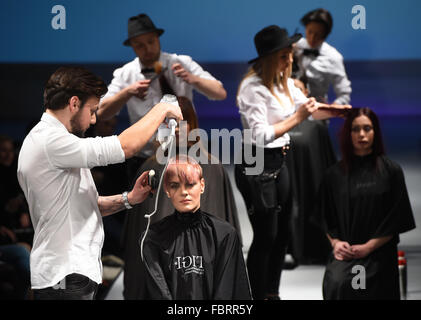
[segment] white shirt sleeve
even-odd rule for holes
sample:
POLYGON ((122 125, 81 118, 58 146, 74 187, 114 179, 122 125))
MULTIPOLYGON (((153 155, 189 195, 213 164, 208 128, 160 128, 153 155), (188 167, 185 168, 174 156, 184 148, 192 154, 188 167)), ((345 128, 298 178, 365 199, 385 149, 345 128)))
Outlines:
POLYGON ((350 104, 350 95, 352 91, 351 87, 351 83, 347 76, 344 65, 342 56, 331 60, 331 65, 332 67, 331 71, 332 77, 331 81, 336 97, 334 103, 339 104, 350 104))
POLYGON ((288 88, 290 92, 292 98, 294 102, 295 108, 296 111, 303 103, 307 102, 308 98, 304 94, 299 88, 295 86, 294 81, 294 80, 290 78, 287 83, 288 84, 288 88))
POLYGON ((123 79, 123 68, 117 68, 113 73, 113 78, 111 82, 108 86, 108 90, 107 92, 102 99, 113 96, 118 93, 127 86, 127 82, 123 79))
MULTIPOLYGON (((210 80, 219 82, 222 86, 222 83, 214 77, 208 72, 206 71, 196 62, 189 56, 183 55, 177 55, 176 60, 177 61, 185 68, 185 70, 198 77, 202 79, 210 80)), ((214 100, 214 99, 208 96, 203 92, 196 87, 194 87, 197 91, 204 95, 210 100, 214 100)))
POLYGON ((189 56, 185 55, 179 55, 178 54, 177 59, 182 66, 189 72, 194 75, 201 78, 210 80, 214 80, 218 81, 217 79, 213 77, 210 73, 206 71, 196 62, 189 56))
POLYGON ((258 143, 260 142, 266 144, 272 142, 275 138, 274 127, 268 123, 266 103, 267 104, 266 98, 269 91, 262 86, 246 86, 248 87, 241 91, 237 98, 240 112, 247 122, 249 128, 252 129, 252 138, 258 143))
MULTIPOLYGON (((295 86, 294 81, 293 79, 288 79, 288 86, 295 105, 295 110, 297 110, 301 105, 309 100, 309 98, 305 96, 303 92, 299 88, 295 86)), ((307 119, 312 120, 313 122, 314 119, 311 114, 307 119)))
POLYGON ((125 161, 125 156, 119 140, 117 136, 88 138, 80 138, 72 134, 64 134, 61 132, 57 132, 56 134, 52 134, 47 137, 44 148, 50 162, 54 167, 62 169, 75 168, 92 168, 96 166, 104 166, 115 163, 120 163, 125 161))

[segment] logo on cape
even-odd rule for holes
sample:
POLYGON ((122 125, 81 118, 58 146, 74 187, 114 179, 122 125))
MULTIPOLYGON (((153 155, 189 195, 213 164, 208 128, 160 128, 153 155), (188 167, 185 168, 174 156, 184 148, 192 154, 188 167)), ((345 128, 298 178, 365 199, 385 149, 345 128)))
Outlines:
POLYGON ((175 259, 174 266, 175 264, 177 270, 181 270, 185 274, 184 275, 192 273, 197 273, 195 274, 201 275, 204 273, 203 262, 203 258, 204 257, 200 256, 190 255, 192 256, 176 257, 175 259))

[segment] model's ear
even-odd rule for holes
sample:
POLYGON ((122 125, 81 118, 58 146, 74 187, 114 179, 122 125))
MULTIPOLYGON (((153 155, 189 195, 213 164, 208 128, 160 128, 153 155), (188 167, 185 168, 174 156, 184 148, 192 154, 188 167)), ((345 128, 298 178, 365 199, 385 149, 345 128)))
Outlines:
POLYGON ((205 189, 205 180, 202 178, 200 182, 201 186, 201 194, 203 194, 205 189))
POLYGON ((168 198, 170 198, 170 194, 168 190, 165 185, 163 187, 164 191, 168 198))

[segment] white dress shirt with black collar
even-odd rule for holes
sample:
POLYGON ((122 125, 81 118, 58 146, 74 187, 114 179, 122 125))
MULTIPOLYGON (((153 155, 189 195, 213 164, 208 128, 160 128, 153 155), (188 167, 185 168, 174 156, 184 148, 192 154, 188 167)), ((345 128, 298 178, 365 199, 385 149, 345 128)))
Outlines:
MULTIPOLYGON (((193 104, 193 86, 187 83, 182 79, 176 76, 171 69, 172 65, 176 63, 180 63, 184 69, 194 75, 204 79, 212 80, 216 80, 210 73, 205 70, 189 56, 185 55, 170 54, 165 52, 161 52, 159 60, 162 64, 162 69, 167 68, 163 73, 172 89, 173 89, 177 96, 186 96, 193 104)), ((125 88, 137 81, 147 79, 142 72, 142 64, 137 56, 134 60, 115 70, 113 74, 113 78, 108 87, 108 91, 102 99, 113 96, 125 88)), ((131 97, 127 102, 127 107, 130 123, 133 124, 143 117, 153 106, 160 102, 163 95, 161 89, 159 80, 157 79, 151 83, 146 97, 143 100, 135 96, 131 97)), ((155 139, 154 135, 149 142, 139 153, 142 157, 148 157, 152 155, 154 149, 152 143, 155 139)))
POLYGON ((334 103, 341 104, 350 104, 350 96, 352 91, 351 87, 351 83, 347 76, 343 61, 343 56, 333 47, 326 42, 323 42, 317 49, 319 55, 309 54, 305 55, 303 50, 311 49, 306 39, 302 38, 296 43, 295 50, 295 57, 299 59, 297 62, 300 69, 297 76, 298 78, 305 73, 308 80, 309 95, 315 97, 317 101, 328 103, 328 96, 329 86, 331 84, 336 95, 334 103))

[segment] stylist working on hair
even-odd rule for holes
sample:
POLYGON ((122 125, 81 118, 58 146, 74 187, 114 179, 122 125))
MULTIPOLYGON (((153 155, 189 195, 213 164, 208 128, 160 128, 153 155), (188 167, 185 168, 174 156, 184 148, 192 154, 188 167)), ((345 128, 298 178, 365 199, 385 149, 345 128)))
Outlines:
POLYGON ((85 130, 95 123, 100 98, 107 90, 105 83, 98 77, 84 68, 74 67, 62 67, 52 74, 46 85, 44 92, 44 103, 46 109, 39 122, 29 133, 24 141, 19 155, 17 176, 29 206, 30 215, 35 232, 30 259, 31 284, 35 299, 92 300, 102 279, 101 251, 104 239, 102 216, 110 215, 141 202, 148 196, 151 187, 147 185, 147 172, 141 175, 130 192, 105 197, 99 196, 89 168, 116 163, 120 163, 133 156, 144 146, 166 117, 183 119, 179 107, 163 103, 157 104, 140 120, 117 136, 89 138, 83 138, 85 130))
POLYGON ((289 37, 286 30, 275 25, 271 25, 261 30, 255 35, 254 40, 258 57, 250 61, 251 67, 240 84, 237 97, 237 102, 242 121, 243 129, 252 129, 252 142, 253 148, 263 148, 264 156, 264 168, 262 174, 255 176, 247 176, 245 170, 246 162, 236 166, 236 183, 245 201, 254 235, 247 259, 247 264, 253 297, 257 299, 279 299, 278 291, 285 253, 288 242, 288 222, 290 215, 291 196, 288 170, 285 164, 284 158, 289 146, 290 139, 287 132, 311 115, 316 119, 325 119, 339 114, 351 106, 334 106, 315 102, 315 98, 308 98, 295 86, 293 81, 290 77, 292 66, 292 44, 296 42, 302 37, 298 34, 289 37))

